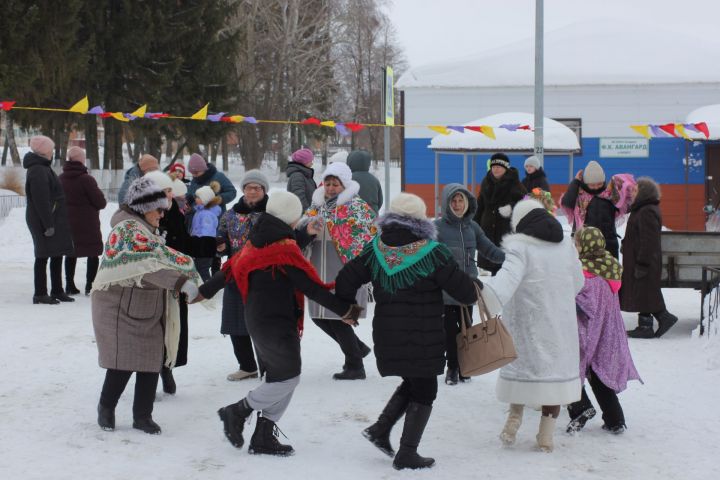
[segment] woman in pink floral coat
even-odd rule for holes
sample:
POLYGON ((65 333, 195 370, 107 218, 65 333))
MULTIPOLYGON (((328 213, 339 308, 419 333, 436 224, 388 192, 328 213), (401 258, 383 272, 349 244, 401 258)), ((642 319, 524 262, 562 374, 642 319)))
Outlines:
MULTIPOLYGON (((374 222, 376 215, 366 202, 359 197, 359 184, 352 180, 352 172, 345 163, 334 163, 327 166, 322 177, 323 184, 314 192, 311 205, 300 224, 300 229, 311 235, 311 261, 323 282, 332 282, 345 264, 360 254, 366 244, 370 242, 377 232, 374 222)), ((336 380, 352 380, 365 378, 363 358, 370 352, 370 348, 357 338, 351 326, 342 322, 338 316, 317 303, 310 301, 310 315, 315 323, 339 344, 345 357, 345 361, 342 371, 333 375, 336 380)), ((357 303, 366 307, 368 294, 367 288, 360 288, 357 297, 357 303)))

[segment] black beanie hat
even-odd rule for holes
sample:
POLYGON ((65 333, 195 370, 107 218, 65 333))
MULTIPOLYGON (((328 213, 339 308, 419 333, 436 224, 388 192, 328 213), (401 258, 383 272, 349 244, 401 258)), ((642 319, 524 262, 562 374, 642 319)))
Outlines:
POLYGON ((510 161, 507 155, 503 153, 499 152, 494 154, 493 154, 490 160, 490 166, 498 165, 503 167, 506 169, 510 169, 510 161))

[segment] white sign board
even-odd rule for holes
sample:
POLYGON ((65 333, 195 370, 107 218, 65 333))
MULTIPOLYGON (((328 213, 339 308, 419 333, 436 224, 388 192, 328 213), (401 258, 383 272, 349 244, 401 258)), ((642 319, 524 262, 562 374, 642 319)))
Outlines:
POLYGON ((612 137, 608 138, 599 138, 599 156, 615 158, 622 157, 649 157, 649 139, 630 137, 612 137))

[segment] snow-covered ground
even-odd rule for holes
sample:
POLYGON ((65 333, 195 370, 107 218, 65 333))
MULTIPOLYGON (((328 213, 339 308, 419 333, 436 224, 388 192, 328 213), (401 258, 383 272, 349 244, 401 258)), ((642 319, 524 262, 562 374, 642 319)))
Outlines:
MULTIPOLYGON (((632 353, 645 385, 635 382, 620 396, 629 429, 624 435, 612 436, 601 430, 602 420, 596 416, 581 434, 572 437, 563 433, 568 416, 563 412, 556 432, 556 451, 545 455, 534 450, 539 413, 527 412, 516 447, 502 448, 498 438, 507 410, 494 396, 495 373, 473 379, 470 383, 451 387, 441 384, 434 410, 419 451, 435 457, 438 465, 425 472, 395 472, 389 460, 360 436, 360 431, 374 421, 399 379, 379 377, 372 354, 366 359, 367 381, 335 382, 330 377, 343 364, 339 347, 309 321, 303 341, 303 376, 289 409, 279 425, 297 452, 293 458, 272 458, 247 455, 246 448, 237 451, 225 439, 215 410, 242 398, 259 381, 227 382, 224 377, 236 367, 230 341, 219 334, 221 311, 190 306, 189 364, 174 371, 179 390, 174 397, 159 393, 153 416, 163 429, 162 436, 151 436, 131 428, 132 379, 117 409, 117 431, 102 432, 96 424, 96 407, 105 371, 98 367, 88 297, 79 296, 74 304, 32 305, 32 246, 22 209, 16 208, 0 224, 0 418, 0 475, 3 479, 152 478, 192 479, 248 478, 279 479, 298 478, 343 479, 394 478, 501 478, 505 480, 544 478, 632 479, 719 479, 718 436, 720 421, 716 408, 720 390, 720 341, 717 337, 699 338, 690 334, 698 325, 700 296, 693 290, 665 290, 668 308, 680 317, 679 323, 660 340, 631 340, 632 353)), ((366 321, 356 330, 365 343, 372 343, 370 321, 366 321)), ((77 286, 84 287, 85 262, 80 260, 76 275, 77 286)), ((104 233, 116 205, 111 205, 101 213, 104 233)), ((402 425, 393 431, 393 443, 397 445, 402 425)), ((628 328, 635 323, 634 315, 625 315, 628 328)))

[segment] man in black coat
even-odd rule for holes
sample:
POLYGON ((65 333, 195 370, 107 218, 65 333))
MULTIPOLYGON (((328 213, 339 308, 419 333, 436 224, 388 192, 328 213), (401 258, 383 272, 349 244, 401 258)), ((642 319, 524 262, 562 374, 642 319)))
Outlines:
POLYGON ((622 246, 623 259, 623 273, 620 294, 621 310, 629 312, 638 312, 638 327, 628 332, 628 336, 634 338, 651 338, 663 336, 677 321, 677 317, 667 311, 661 289, 662 252, 661 247, 662 214, 659 207, 660 193, 658 185, 651 178, 643 177, 637 180, 637 192, 630 209, 630 213, 622 246), (659 326, 657 331, 653 333, 653 316, 657 319, 659 326))
POLYGON ((33 304, 56 304, 60 302, 71 302, 75 300, 65 293, 62 284, 62 256, 74 256, 73 240, 68 221, 63 188, 57 176, 50 166, 54 151, 54 143, 50 138, 43 136, 35 136, 30 139, 30 147, 32 151, 27 153, 23 160, 23 167, 27 169, 25 189, 27 198, 26 213, 26 221, 33 239, 35 259, 33 304), (47 289, 47 260, 50 259, 51 291, 49 296, 47 289))
MULTIPOLYGON (((494 153, 490 160, 490 170, 483 180, 478 198, 478 208, 474 219, 481 227, 487 236, 496 246, 500 246, 504 236, 511 232, 510 218, 514 205, 523 198, 527 192, 525 188, 520 182, 517 169, 510 166, 509 158, 503 153, 494 153)), ((482 259, 477 263, 481 267, 494 273, 498 271, 501 266, 482 259)))

